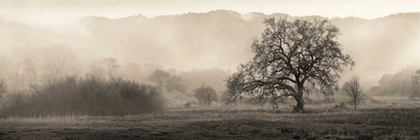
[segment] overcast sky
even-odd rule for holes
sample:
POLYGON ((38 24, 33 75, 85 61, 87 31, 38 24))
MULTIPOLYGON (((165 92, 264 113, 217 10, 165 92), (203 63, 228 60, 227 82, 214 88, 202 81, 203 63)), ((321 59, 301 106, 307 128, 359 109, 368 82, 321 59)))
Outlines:
POLYGON ((420 0, 264 0, 176 0, 84 0, 0 0, 0 19, 12 21, 24 22, 28 22, 34 25, 43 25, 48 24, 54 26, 64 25, 74 21, 79 17, 88 16, 103 16, 111 18, 118 18, 132 15, 141 14, 150 17, 161 15, 171 15, 192 12, 205 12, 222 9, 237 11, 243 14, 251 12, 261 12, 266 14, 279 13, 285 13, 294 16, 317 15, 328 17, 346 17, 350 16, 370 19, 385 16, 391 14, 403 12, 420 12, 420 0))

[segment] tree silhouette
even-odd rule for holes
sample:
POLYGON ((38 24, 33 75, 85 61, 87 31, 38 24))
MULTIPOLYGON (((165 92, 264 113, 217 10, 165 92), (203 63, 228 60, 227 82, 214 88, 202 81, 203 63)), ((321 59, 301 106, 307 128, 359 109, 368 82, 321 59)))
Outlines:
POLYGON ((40 60, 41 65, 41 69, 40 71, 43 76, 47 80, 62 78, 64 76, 66 76, 72 72, 77 71, 74 69, 77 69, 78 58, 75 52, 73 52, 69 46, 57 44, 58 45, 52 45, 47 47, 44 51, 42 60, 40 60))
POLYGON ((115 79, 114 75, 113 75, 116 70, 117 72, 120 66, 118 63, 118 60, 112 57, 109 57, 102 61, 102 62, 105 66, 108 72, 109 78, 114 79, 115 79))
POLYGON ((331 91, 340 76, 338 75, 343 71, 342 66, 354 65, 354 63, 349 55, 343 54, 339 44, 336 40, 340 30, 335 26, 330 24, 328 20, 316 20, 312 21, 299 19, 292 21, 288 21, 285 17, 277 21, 273 18, 264 20, 266 27, 262 34, 261 40, 255 38, 252 46, 252 50, 255 54, 251 61, 245 64, 241 64, 237 72, 227 79, 227 93, 229 93, 231 100, 239 99, 245 95, 257 99, 285 97, 292 96, 296 101, 295 111, 302 113, 304 110, 304 103, 303 96, 305 92, 305 83, 309 83, 313 85, 324 93, 331 91))
POLYGON ((202 86, 194 90, 194 95, 198 100, 200 104, 211 106, 211 104, 212 102, 217 100, 217 95, 216 90, 209 86, 202 85, 202 86))
POLYGON ((362 87, 360 86, 359 77, 357 76, 352 76, 350 80, 343 85, 343 90, 346 94, 349 98, 350 97, 352 103, 353 103, 355 111, 357 108, 357 104, 358 104, 363 100, 362 87))

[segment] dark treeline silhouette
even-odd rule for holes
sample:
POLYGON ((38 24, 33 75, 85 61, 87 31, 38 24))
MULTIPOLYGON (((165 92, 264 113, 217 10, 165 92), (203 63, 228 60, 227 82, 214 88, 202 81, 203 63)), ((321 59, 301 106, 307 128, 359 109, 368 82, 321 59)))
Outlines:
POLYGON ((118 115, 139 114, 155 112, 163 110, 164 106, 164 101, 161 93, 157 87, 148 85, 140 84, 134 81, 119 79, 106 80, 103 78, 93 75, 88 75, 84 77, 68 76, 52 80, 47 83, 46 84, 34 87, 30 90, 24 91, 19 91, 19 93, 11 93, 3 96, 0 109, 0 116, 4 117, 11 116, 45 116, 68 115, 118 115))

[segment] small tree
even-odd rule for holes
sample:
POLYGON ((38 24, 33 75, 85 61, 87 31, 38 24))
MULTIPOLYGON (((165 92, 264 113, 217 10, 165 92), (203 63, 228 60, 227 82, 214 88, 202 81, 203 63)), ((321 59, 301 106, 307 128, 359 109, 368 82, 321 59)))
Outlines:
POLYGON ((350 97, 351 101, 354 105, 354 109, 356 110, 357 108, 357 104, 359 104, 363 99, 362 87, 360 86, 359 77, 357 76, 353 76, 349 81, 345 83, 343 87, 343 91, 345 92, 348 97, 350 97))
POLYGON ((194 95, 198 100, 200 104, 206 105, 210 106, 213 101, 217 101, 218 98, 216 92, 212 87, 203 85, 201 87, 194 90, 194 95))

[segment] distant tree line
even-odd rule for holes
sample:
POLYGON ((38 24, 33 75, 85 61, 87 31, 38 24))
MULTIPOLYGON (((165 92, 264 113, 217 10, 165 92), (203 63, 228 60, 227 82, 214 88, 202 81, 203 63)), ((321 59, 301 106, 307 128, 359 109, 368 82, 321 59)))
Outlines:
POLYGON ((344 66, 353 66, 354 63, 349 55, 343 53, 339 43, 336 39, 339 34, 339 29, 327 20, 304 20, 298 19, 291 21, 285 18, 278 19, 270 18, 263 20, 266 28, 262 33, 261 39, 255 39, 251 46, 254 57, 248 62, 239 66, 238 71, 227 79, 227 89, 226 93, 229 100, 237 100, 246 97, 250 97, 255 100, 260 102, 271 101, 278 102, 277 98, 293 97, 297 103, 293 107, 295 112, 304 113, 304 95, 308 94, 306 85, 311 84, 314 88, 318 89, 325 94, 331 93, 342 71, 344 66))
MULTIPOLYGON (((85 77, 69 76, 64 77, 50 81, 46 84, 40 85, 29 90, 16 93, 12 92, 8 94, 2 95, 0 110, 0 117, 17 116, 44 116, 67 115, 117 115, 140 114, 161 111, 164 109, 164 101, 161 93, 157 87, 138 83, 134 81, 119 79, 106 80, 106 79, 92 75, 86 75, 85 77)), ((6 91, 6 87, 0 82, 0 91, 6 91)))
POLYGON ((190 93, 206 106, 214 102, 214 93, 211 100, 202 100, 201 96, 194 96, 193 90, 198 88, 203 84, 211 85, 212 93, 224 90, 224 83, 223 79, 229 72, 215 68, 211 69, 184 71, 178 71, 174 69, 163 69, 163 67, 153 64, 124 63, 116 58, 110 57, 88 60, 82 62, 79 57, 69 46, 60 44, 41 47, 26 47, 15 49, 13 53, 13 57, 0 56, 0 116, 32 116, 55 115, 69 115, 73 114, 90 115, 113 115, 136 114, 146 113, 160 111, 166 106, 162 97, 164 92, 172 93, 177 92, 184 94, 190 93))

